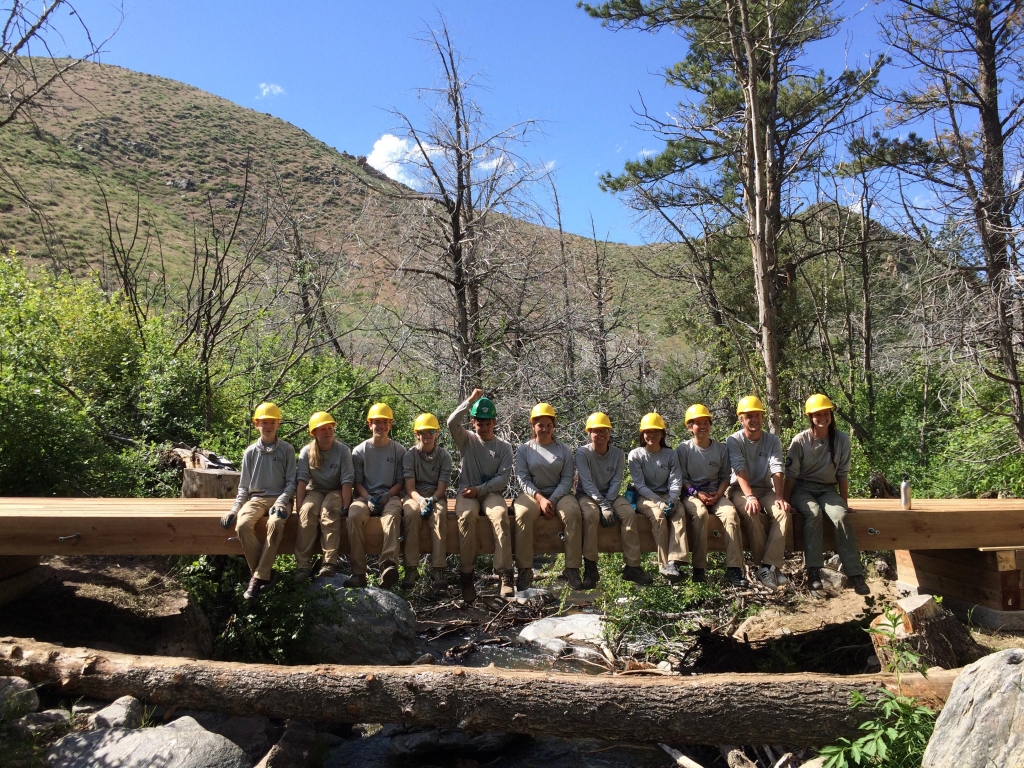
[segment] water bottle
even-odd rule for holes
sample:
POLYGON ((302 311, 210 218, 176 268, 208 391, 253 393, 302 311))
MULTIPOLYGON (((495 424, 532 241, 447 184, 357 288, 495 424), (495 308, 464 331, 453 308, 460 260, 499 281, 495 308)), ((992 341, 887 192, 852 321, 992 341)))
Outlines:
POLYGON ((911 495, 911 486, 909 481, 909 477, 907 474, 903 474, 902 481, 900 489, 901 509, 906 510, 910 510, 912 506, 911 495))

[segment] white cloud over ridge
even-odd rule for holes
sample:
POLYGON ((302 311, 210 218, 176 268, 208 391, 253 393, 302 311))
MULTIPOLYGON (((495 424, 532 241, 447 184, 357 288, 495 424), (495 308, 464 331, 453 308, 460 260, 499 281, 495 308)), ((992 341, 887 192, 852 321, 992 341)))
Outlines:
POLYGON ((271 83, 260 83, 258 87, 260 92, 256 98, 259 99, 271 96, 279 96, 285 94, 285 90, 279 85, 271 83))
POLYGON ((415 180, 408 172, 404 166, 410 162, 411 154, 415 151, 410 140, 401 138, 389 133, 384 133, 374 144, 372 151, 367 157, 367 164, 394 180, 411 187, 415 187, 415 180))

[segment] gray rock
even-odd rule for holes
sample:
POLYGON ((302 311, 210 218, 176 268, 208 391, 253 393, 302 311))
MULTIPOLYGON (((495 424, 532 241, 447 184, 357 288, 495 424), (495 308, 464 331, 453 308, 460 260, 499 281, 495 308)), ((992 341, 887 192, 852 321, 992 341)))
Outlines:
POLYGON ((848 577, 843 573, 825 565, 820 571, 822 581, 825 588, 838 591, 849 587, 850 583, 848 577))
POLYGON ((109 702, 96 699, 82 698, 73 703, 71 711, 72 715, 76 717, 86 715, 90 715, 108 706, 109 702))
POLYGON ((323 768, 389 768, 393 765, 390 752, 390 738, 379 736, 374 736, 366 738, 353 738, 330 750, 323 764, 323 768))
POLYGON ((1005 650, 985 657, 967 666, 954 682, 949 696, 938 718, 923 759, 922 768, 944 768, 955 765, 959 768, 987 768, 994 765, 1003 768, 1024 768, 1024 648, 1005 650))
POLYGON ((12 722, 10 727, 23 738, 48 735, 65 727, 70 723, 71 714, 64 710, 54 709, 41 712, 30 713, 12 722))
POLYGON ((436 664, 436 659, 432 654, 428 652, 419 657, 413 661, 413 665, 432 665, 436 664))
POLYGON ((123 696, 104 708, 89 716, 86 729, 93 730, 108 728, 118 728, 133 729, 141 726, 144 714, 143 705, 138 700, 131 696, 123 696))
POLYGON ((420 655, 416 649, 416 618, 410 604, 401 597, 389 591, 374 588, 345 590, 342 585, 346 577, 340 574, 330 579, 318 579, 309 589, 319 589, 337 594, 337 598, 344 601, 341 607, 342 618, 338 624, 317 627, 314 631, 312 640, 300 663, 368 664, 387 665, 409 664, 420 655))
POLYGON ((315 729, 312 724, 306 721, 291 720, 287 725, 284 732, 278 741, 255 768, 303 768, 309 764, 315 750, 317 735, 315 729))
POLYGON ((395 757, 409 757, 432 754, 438 752, 450 752, 478 754, 490 754, 504 752, 516 741, 522 737, 516 735, 502 732, 488 732, 477 734, 447 729, 433 728, 395 736, 390 739, 390 754, 395 757))
POLYGON ((51 768, 151 768, 155 766, 181 768, 251 768, 252 762, 241 749, 224 737, 207 731, 190 717, 184 717, 162 727, 129 730, 119 728, 69 734, 58 741, 47 753, 47 760, 51 768))
POLYGON ((225 737, 245 751, 253 762, 258 761, 270 748, 274 740, 274 730, 266 716, 230 716, 214 712, 195 710, 176 710, 171 716, 172 722, 184 718, 191 718, 208 731, 225 737))
POLYGON ((5 718, 27 712, 34 712, 39 709, 40 703, 38 696, 30 683, 20 677, 2 676, 0 680, 0 718, 5 718))
POLYGON ((595 614, 575 614, 566 616, 544 618, 526 625, 520 632, 518 638, 520 642, 533 643, 539 641, 556 639, 568 642, 580 642, 598 644, 604 641, 604 626, 602 616, 595 614))

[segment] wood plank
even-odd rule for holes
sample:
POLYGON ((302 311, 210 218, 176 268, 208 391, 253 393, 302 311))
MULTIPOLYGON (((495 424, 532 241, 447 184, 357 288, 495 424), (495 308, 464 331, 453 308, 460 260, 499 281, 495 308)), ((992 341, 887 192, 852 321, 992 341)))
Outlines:
POLYGON ((918 590, 931 594, 945 595, 998 610, 1008 611, 1013 610, 1020 610, 1019 590, 1015 593, 1005 593, 1001 590, 972 584, 922 571, 919 568, 916 572, 918 590))
MULTIPOLYGON (((1017 592, 1020 588, 1020 572, 1015 570, 1011 571, 999 571, 965 565, 932 556, 932 551, 911 551, 910 554, 915 571, 919 575, 925 573, 962 582, 966 584, 980 586, 985 588, 1002 592, 1008 591, 1017 592)), ((974 552, 972 549, 964 552, 974 552)))

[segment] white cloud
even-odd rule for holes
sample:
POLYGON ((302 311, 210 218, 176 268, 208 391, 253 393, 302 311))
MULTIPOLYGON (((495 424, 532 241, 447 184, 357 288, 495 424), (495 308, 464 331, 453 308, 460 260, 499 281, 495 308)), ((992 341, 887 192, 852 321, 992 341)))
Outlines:
POLYGON ((367 164, 391 178, 408 186, 415 186, 415 181, 403 166, 410 162, 410 155, 414 151, 410 140, 400 138, 387 132, 374 143, 373 149, 367 157, 367 164))
POLYGON ((260 83, 258 87, 260 92, 256 98, 259 99, 271 96, 279 96, 285 94, 285 90, 279 85, 271 83, 260 83))
POLYGON ((639 152, 639 155, 644 158, 647 158, 657 154, 657 150, 650 149, 646 148, 642 148, 639 152))

